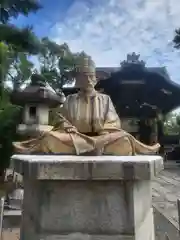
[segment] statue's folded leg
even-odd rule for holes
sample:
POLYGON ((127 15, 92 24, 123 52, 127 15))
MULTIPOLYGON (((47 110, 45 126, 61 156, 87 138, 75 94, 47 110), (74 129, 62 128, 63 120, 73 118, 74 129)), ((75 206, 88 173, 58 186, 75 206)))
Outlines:
POLYGON ((133 136, 126 132, 122 130, 122 131, 111 133, 107 134, 103 139, 102 136, 98 139, 98 142, 101 142, 101 146, 102 145, 104 141, 104 152, 105 154, 122 155, 126 155, 145 154, 150 154, 158 152, 160 145, 158 144, 152 145, 154 146, 149 146, 142 143, 133 137, 133 136))
POLYGON ((14 145, 16 154, 17 153, 22 153, 26 154, 35 153, 52 153, 59 154, 57 153, 72 154, 77 154, 77 155, 85 153, 94 150, 94 144, 93 139, 82 134, 76 133, 67 133, 63 131, 57 130, 55 131, 45 132, 42 136, 36 139, 31 140, 22 142, 15 142, 14 145))
POLYGON ((104 154, 109 154, 122 156, 125 155, 133 155, 133 148, 129 139, 127 138, 129 137, 123 137, 121 138, 120 138, 108 144, 104 147, 104 154))
POLYGON ((23 153, 27 154, 34 153, 63 153, 74 154, 76 153, 75 148, 72 141, 70 134, 68 134, 64 132, 55 131, 51 131, 44 134, 44 135, 39 138, 27 141, 21 142, 15 142, 14 145, 16 154, 17 153, 23 153))
POLYGON ((74 154, 76 153, 74 145, 72 140, 70 134, 65 133, 56 131, 51 131, 53 132, 46 133, 43 139, 42 138, 41 147, 41 151, 47 153, 53 153, 57 154, 59 153, 70 154, 74 154))

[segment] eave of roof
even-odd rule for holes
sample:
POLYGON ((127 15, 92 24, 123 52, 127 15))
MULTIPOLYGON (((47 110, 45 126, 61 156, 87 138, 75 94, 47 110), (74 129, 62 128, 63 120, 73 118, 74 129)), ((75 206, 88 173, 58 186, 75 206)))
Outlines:
MULTIPOLYGON (((150 103, 151 98, 153 103, 157 103, 154 105, 158 105, 162 110, 164 114, 172 110, 180 105, 180 97, 179 99, 180 91, 180 85, 175 82, 171 80, 165 67, 145 67, 143 71, 140 71, 140 74, 145 77, 143 78, 148 81, 146 88, 149 90, 151 89, 153 93, 150 100, 141 98, 143 104, 143 100, 150 103), (173 93, 167 96, 164 92, 164 96, 162 90, 164 89, 165 91, 168 90, 173 93), (167 99, 165 101, 161 100, 163 99, 167 99)), ((105 93, 111 96, 111 98, 116 99, 114 98, 119 98, 120 94, 117 87, 118 87, 118 85, 120 90, 120 85, 116 84, 113 86, 113 82, 117 83, 121 81, 120 76, 123 72, 121 68, 116 68, 116 71, 113 72, 109 78, 101 80, 97 83, 96 88, 98 90, 103 89, 105 93)), ((63 91, 66 96, 70 94, 75 93, 79 90, 75 88, 64 88, 63 91)), ((100 68, 100 69, 106 72, 111 68, 100 68)), ((126 100, 128 105, 128 101, 134 101, 132 97, 132 100, 128 99, 128 91, 127 94, 127 98, 126 100)), ((138 115, 135 112, 139 112, 138 108, 134 112, 134 114, 138 115)), ((114 100, 114 103, 118 108, 118 106, 114 100)), ((130 72, 126 72, 125 75, 128 73, 130 72)), ((136 76, 134 79, 137 80, 136 76)), ((120 109, 122 107, 120 106, 119 106, 120 109)), ((149 110, 151 110, 150 107, 149 110)))

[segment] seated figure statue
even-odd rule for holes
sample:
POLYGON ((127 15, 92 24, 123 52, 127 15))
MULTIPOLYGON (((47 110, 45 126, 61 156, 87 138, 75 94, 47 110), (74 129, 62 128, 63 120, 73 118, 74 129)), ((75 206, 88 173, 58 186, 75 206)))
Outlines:
POLYGON ((31 140, 20 142, 15 142, 14 144, 16 153, 21 153, 30 154, 34 153, 69 154, 74 154, 78 155, 83 154, 91 154, 98 155, 102 154, 113 155, 122 155, 149 154, 155 153, 159 150, 160 146, 158 143, 152 146, 145 145, 133 137, 132 135, 121 129, 121 123, 111 100, 109 96, 104 94, 98 93, 94 88, 96 81, 95 66, 91 58, 85 55, 80 55, 79 62, 76 67, 76 85, 80 90, 77 94, 73 94, 68 96, 59 114, 58 112, 58 124, 52 127, 47 131, 39 134, 37 138, 31 140))

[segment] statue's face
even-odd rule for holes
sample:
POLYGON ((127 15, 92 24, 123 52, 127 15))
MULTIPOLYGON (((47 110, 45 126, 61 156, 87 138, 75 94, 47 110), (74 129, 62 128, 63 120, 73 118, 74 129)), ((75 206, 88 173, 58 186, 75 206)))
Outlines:
POLYGON ((96 79, 95 74, 83 73, 79 73, 76 78, 76 84, 78 88, 79 86, 79 88, 84 90, 93 89, 96 83, 96 79))

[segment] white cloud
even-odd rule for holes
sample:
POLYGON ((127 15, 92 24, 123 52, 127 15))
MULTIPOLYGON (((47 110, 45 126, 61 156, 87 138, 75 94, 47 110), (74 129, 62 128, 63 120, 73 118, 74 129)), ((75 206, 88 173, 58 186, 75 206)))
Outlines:
POLYGON ((54 40, 59 43, 67 42, 73 51, 78 51, 83 50, 92 56, 98 66, 118 66, 120 61, 124 60, 127 54, 133 52, 140 53, 142 59, 146 61, 149 66, 166 66, 171 78, 176 81, 180 81, 179 71, 180 67, 180 55, 178 51, 173 49, 172 42, 175 28, 180 27, 180 7, 179 0, 109 0, 101 0, 97 1, 93 0, 89 1, 77 0, 69 9, 63 22, 56 24, 53 29, 52 34, 54 40))

